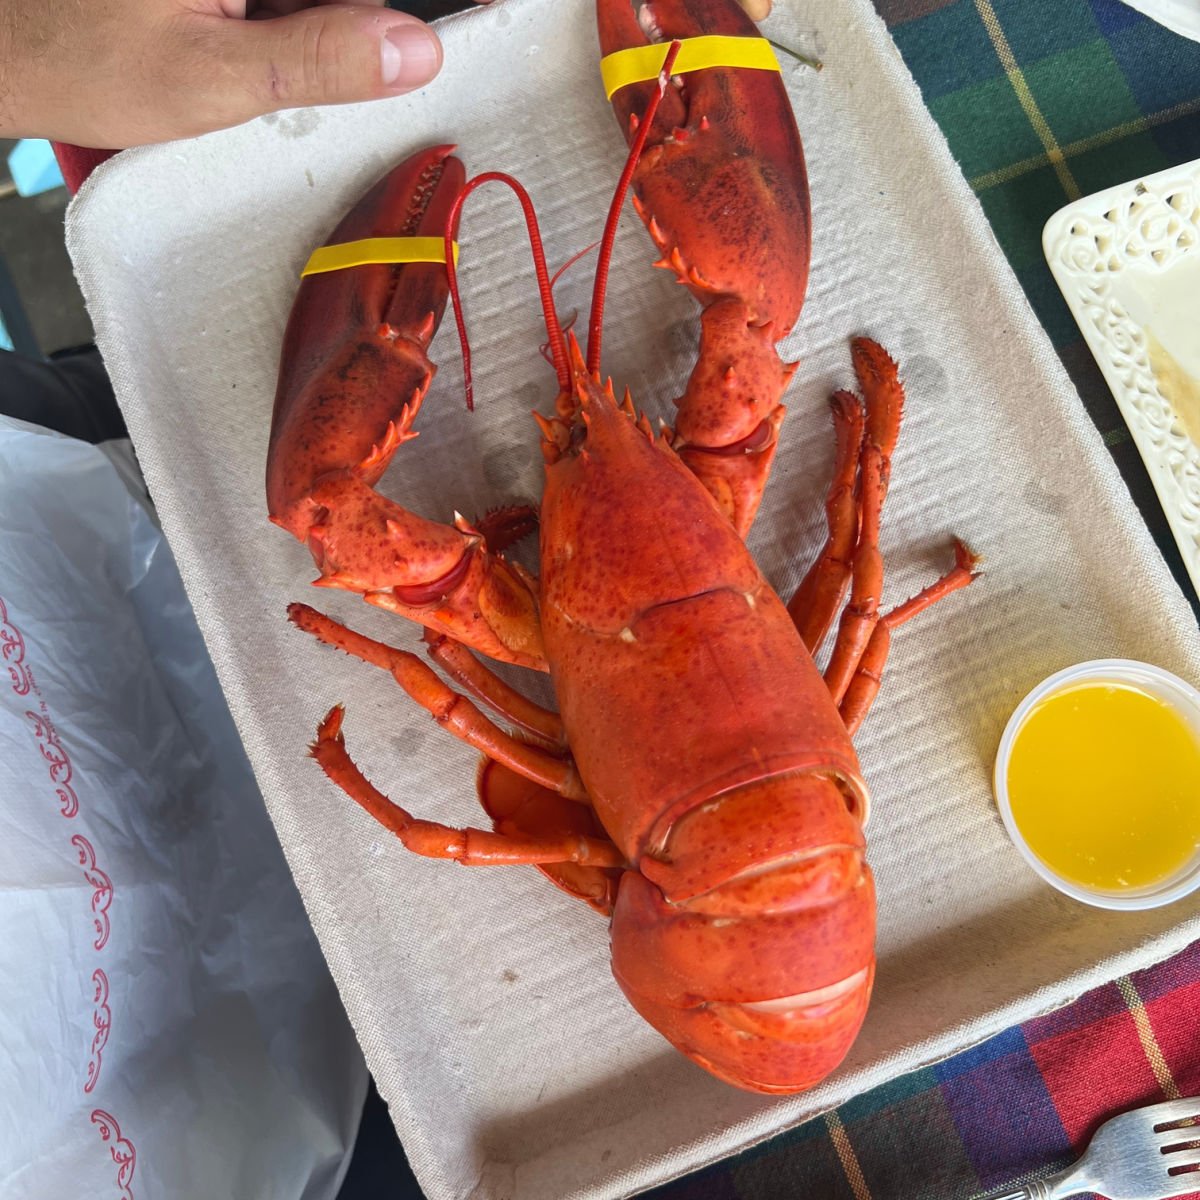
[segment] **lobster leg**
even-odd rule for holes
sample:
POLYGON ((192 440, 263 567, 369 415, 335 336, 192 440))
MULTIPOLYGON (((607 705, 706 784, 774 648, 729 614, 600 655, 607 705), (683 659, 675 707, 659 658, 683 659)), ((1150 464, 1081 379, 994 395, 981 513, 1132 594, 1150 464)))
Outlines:
POLYGON ((405 692, 454 735, 517 772, 571 800, 586 802, 587 796, 573 762, 514 738, 485 717, 471 701, 449 688, 426 663, 414 654, 387 645, 350 630, 309 606, 295 603, 288 608, 289 619, 300 628, 316 636, 321 641, 390 672, 405 692))
MULTIPOLYGON (((590 807, 569 800, 485 754, 478 776, 477 789, 482 807, 492 819, 495 832, 516 837, 556 837, 580 835, 603 839, 607 835, 590 807)), ((568 752, 560 715, 537 705, 511 687, 459 643, 427 630, 425 636, 430 655, 459 685, 518 726, 538 744, 560 752, 568 752)), ((540 871, 561 890, 580 899, 602 915, 612 915, 620 872, 591 864, 561 863, 536 863, 540 871)))
POLYGON ((495 554, 499 554, 521 540, 537 528, 537 511, 535 507, 523 504, 494 508, 474 522, 476 530, 482 535, 489 550, 495 554))
POLYGON ((974 570, 979 560, 961 540, 955 539, 955 566, 931 585, 884 616, 876 625, 843 699, 839 711, 851 736, 857 731, 878 694, 884 665, 890 646, 891 631, 949 594, 971 583, 979 574, 974 570))
POLYGON ((575 835, 553 836, 512 835, 469 828, 459 829, 414 817, 372 785, 348 755, 341 730, 343 709, 338 705, 322 720, 310 751, 328 777, 385 827, 396 834, 408 849, 426 857, 452 859, 467 866, 573 863, 604 867, 622 867, 624 860, 620 852, 606 839, 575 835))
POLYGON ((866 338, 855 338, 851 348, 855 372, 865 398, 865 420, 860 422, 850 414, 859 402, 847 393, 838 393, 833 402, 839 453, 827 506, 830 529, 828 543, 788 606, 811 653, 824 637, 849 582, 853 578, 850 603, 843 612, 826 679, 838 704, 877 622, 883 566, 878 547, 880 516, 890 477, 891 460, 899 435, 904 395, 896 364, 878 344, 866 338), (856 430, 862 429, 857 502, 852 512, 848 489, 851 468, 847 458, 856 430))
POLYGON ((884 461, 877 447, 868 444, 864 450, 861 472, 861 528, 854 556, 850 597, 840 619, 837 635, 825 674, 825 681, 835 703, 839 705, 879 621, 879 605, 883 576, 883 562, 879 547, 880 518, 885 489, 884 461))
POLYGON ((427 629, 424 635, 430 656, 463 688, 534 737, 536 741, 550 749, 565 750, 567 743, 559 714, 536 704, 510 686, 469 652, 461 643, 427 629))
POLYGON ((938 581, 881 619, 879 609, 884 566, 879 549, 880 516, 890 480, 891 457, 898 439, 904 396, 896 364, 878 344, 864 337, 852 342, 853 365, 865 398, 865 422, 855 415, 859 402, 847 392, 837 392, 832 403, 838 447, 834 473, 826 506, 830 533, 825 547, 787 607, 811 653, 823 639, 849 582, 851 590, 824 678, 850 733, 856 732, 875 698, 889 647, 891 630, 951 592, 973 581, 976 559, 963 543, 956 541, 956 566, 938 581), (857 436, 863 439, 858 458, 858 496, 853 498, 852 447, 857 436))
MULTIPOLYGON (((492 819, 494 831, 511 837, 546 838, 586 837, 592 840, 607 840, 607 835, 591 807, 572 803, 519 775, 503 765, 485 758, 480 767, 477 784, 481 805, 492 819)), ((536 863, 539 870, 561 890, 582 900, 599 913, 610 916, 614 908, 621 871, 604 864, 573 862, 536 863)))
POLYGON ((864 427, 863 409, 858 397, 840 389, 831 400, 837 449, 834 471, 826 501, 828 537, 822 552, 810 568, 787 607, 810 654, 816 655, 842 603, 850 580, 859 525, 859 516, 855 487, 864 427))

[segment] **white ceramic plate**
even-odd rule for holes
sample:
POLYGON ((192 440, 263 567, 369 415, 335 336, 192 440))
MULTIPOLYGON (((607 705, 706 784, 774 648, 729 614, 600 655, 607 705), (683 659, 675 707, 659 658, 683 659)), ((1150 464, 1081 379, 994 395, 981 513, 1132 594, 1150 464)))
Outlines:
POLYGON ((1124 0, 1128 5, 1174 32, 1190 39, 1200 41, 1200 0, 1124 0))
POLYGON ((1193 582, 1200 591, 1200 164, 1198 160, 1082 198, 1056 213, 1045 226, 1043 244, 1048 263, 1127 423, 1151 477, 1193 582))

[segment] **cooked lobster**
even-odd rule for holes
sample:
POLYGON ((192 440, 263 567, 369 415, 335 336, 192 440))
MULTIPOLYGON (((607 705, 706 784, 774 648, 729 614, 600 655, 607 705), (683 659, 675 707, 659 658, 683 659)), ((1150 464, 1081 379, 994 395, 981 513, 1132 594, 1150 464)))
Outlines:
POLYGON ((598 0, 604 53, 652 42, 671 43, 658 79, 620 88, 613 105, 633 144, 627 164, 646 223, 667 264, 704 304, 700 354, 673 427, 656 432, 598 376, 603 280, 624 188, 620 188, 605 233, 586 357, 558 323, 544 260, 538 255, 539 282, 559 391, 552 416, 538 416, 545 466, 538 580, 504 557, 504 547, 531 528, 536 514, 520 509, 448 525, 421 519, 373 489, 412 427, 435 369, 425 353, 448 299, 459 213, 471 185, 447 146, 419 152, 375 187, 331 234, 333 244, 378 237, 442 237, 446 263, 371 264, 304 279, 285 336, 266 475, 271 518, 309 545, 325 586, 343 588, 423 624, 430 654, 460 692, 417 655, 365 638, 305 605, 291 605, 290 619, 325 642, 386 670, 447 729, 484 752, 478 791, 493 830, 452 828, 414 817, 374 788, 347 754, 339 706, 323 720, 311 752, 328 775, 415 852, 471 865, 533 863, 562 889, 611 917, 613 973, 634 1007, 684 1053, 722 1079, 757 1092, 793 1092, 812 1086, 840 1063, 863 1021, 874 974, 875 898, 862 835, 869 799, 850 738, 876 694, 892 628, 973 577, 973 556, 959 543, 953 570, 908 604, 881 616, 879 524, 904 399, 895 364, 873 341, 855 340, 852 358, 866 404, 844 391, 833 399, 837 455, 827 502, 829 539, 788 607, 756 567, 741 538, 759 501, 783 416, 780 396, 791 374, 773 349, 798 317, 808 269, 808 194, 799 135, 778 73, 718 65, 669 79, 681 42, 708 33, 753 39, 757 31, 732 0, 649 0, 636 18, 627 0, 598 0), (469 651, 550 673, 559 711, 540 708, 502 681, 469 651), (824 679, 812 659, 850 591, 824 679), (516 728, 514 735, 489 718, 464 690, 516 728))

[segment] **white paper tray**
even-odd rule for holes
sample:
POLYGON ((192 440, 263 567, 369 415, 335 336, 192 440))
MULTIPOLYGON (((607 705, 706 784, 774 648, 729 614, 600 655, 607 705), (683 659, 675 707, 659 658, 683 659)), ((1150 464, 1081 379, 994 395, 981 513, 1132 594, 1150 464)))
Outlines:
MULTIPOLYGON (((468 871, 412 857, 326 782, 303 749, 332 702, 348 701, 347 744, 374 780, 404 804, 441 821, 478 822, 472 753, 436 730, 383 675, 305 639, 283 620, 287 600, 307 597, 369 633, 418 649, 418 633, 347 596, 307 590, 313 571, 305 550, 267 523, 261 482, 279 343, 301 264, 349 204, 387 167, 420 145, 458 140, 471 170, 508 169, 525 179, 540 207, 557 262, 597 237, 624 146, 593 74, 598 50, 586 0, 510 0, 442 23, 448 68, 429 90, 381 105, 291 113, 197 141, 131 152, 100 168, 70 210, 68 241, 145 473, 286 853, 371 1068, 429 1196, 563 1200, 629 1194, 752 1144, 889 1077, 947 1055, 1105 979, 1179 950, 1200 932, 1197 903, 1120 918, 1063 899, 1027 870, 1007 840, 989 794, 990 764, 1007 714, 1035 681, 1073 661, 1112 655, 1146 659, 1200 680, 1200 645, 1191 615, 868 0, 785 0, 766 32, 785 44, 819 36, 825 71, 786 70, 809 155, 816 241, 809 301, 784 356, 801 358, 775 472, 750 545, 779 592, 789 595, 822 539, 822 498, 833 458, 827 395, 850 380, 848 338, 866 331, 902 362, 911 394, 884 520, 887 601, 903 600, 944 568, 953 532, 987 556, 985 578, 897 636, 883 696, 856 743, 876 801, 869 838, 880 893, 879 982, 865 1029, 843 1070, 807 1096, 772 1101, 731 1090, 681 1058, 627 1008, 609 974, 604 924, 529 870, 468 871)), ((401 454, 386 488, 431 517, 474 512, 541 487, 535 429, 526 413, 552 396, 518 213, 506 193, 484 189, 466 210, 462 256, 480 389, 477 413, 464 412, 453 328, 448 322, 433 348, 442 365, 414 443, 401 454)), ((698 324, 690 297, 649 264, 654 252, 633 219, 620 240, 608 312, 605 367, 654 415, 667 415, 687 368, 698 324)), ((587 308, 588 270, 573 270, 558 291, 562 309, 587 308)))
POLYGON ((1042 239, 1049 266, 1114 397, 1150 475, 1194 586, 1200 591, 1200 159, 1084 197, 1064 207, 1047 222, 1042 239))

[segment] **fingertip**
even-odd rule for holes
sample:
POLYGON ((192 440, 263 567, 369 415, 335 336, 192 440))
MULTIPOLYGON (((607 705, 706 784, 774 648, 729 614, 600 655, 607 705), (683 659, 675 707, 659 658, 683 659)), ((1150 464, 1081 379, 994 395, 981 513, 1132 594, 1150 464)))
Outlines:
POLYGON ((413 19, 394 24, 387 28, 380 44, 380 68, 382 85, 392 94, 402 94, 427 84, 439 73, 443 60, 443 50, 439 39, 430 27, 413 19))

